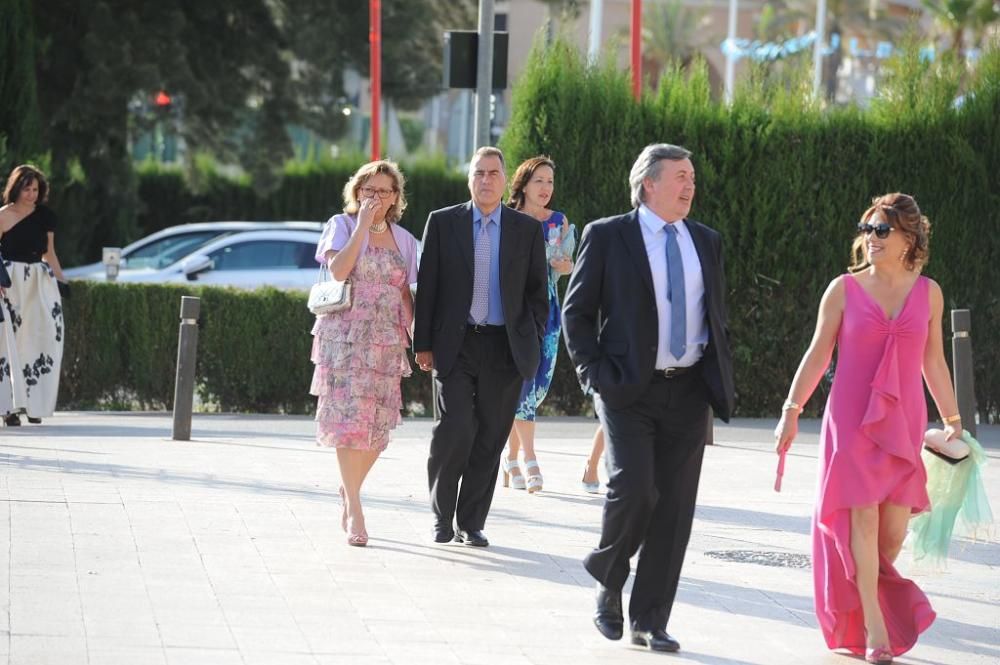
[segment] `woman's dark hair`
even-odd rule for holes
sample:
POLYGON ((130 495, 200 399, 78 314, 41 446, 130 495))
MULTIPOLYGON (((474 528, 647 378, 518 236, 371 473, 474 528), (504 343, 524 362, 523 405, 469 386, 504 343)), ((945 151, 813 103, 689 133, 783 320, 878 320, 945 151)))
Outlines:
POLYGON ((516 210, 522 210, 525 204, 524 189, 537 170, 542 166, 548 166, 554 173, 555 169, 555 163, 547 156, 538 156, 529 159, 521 163, 516 170, 511 185, 511 194, 508 202, 508 206, 516 210))
POLYGON ((38 185, 39 193, 37 201, 41 203, 47 201, 48 183, 42 171, 31 165, 23 164, 14 168, 9 177, 3 192, 2 204, 11 204, 17 201, 23 189, 35 181, 38 185))

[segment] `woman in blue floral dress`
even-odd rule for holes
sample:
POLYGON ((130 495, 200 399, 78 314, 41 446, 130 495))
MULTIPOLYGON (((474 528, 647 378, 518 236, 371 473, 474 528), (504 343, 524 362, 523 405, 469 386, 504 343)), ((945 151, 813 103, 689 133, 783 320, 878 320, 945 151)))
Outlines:
POLYGON ((508 205, 534 217, 543 225, 549 269, 548 288, 550 307, 541 348, 541 360, 535 377, 524 383, 514 423, 508 441, 508 453, 502 462, 504 485, 534 493, 542 489, 543 481, 534 448, 535 419, 537 408, 544 398, 552 381, 561 330, 561 311, 557 290, 557 279, 572 272, 573 265, 572 256, 576 240, 575 230, 563 213, 549 209, 554 189, 554 162, 547 157, 539 156, 527 160, 518 167, 513 178, 508 205))

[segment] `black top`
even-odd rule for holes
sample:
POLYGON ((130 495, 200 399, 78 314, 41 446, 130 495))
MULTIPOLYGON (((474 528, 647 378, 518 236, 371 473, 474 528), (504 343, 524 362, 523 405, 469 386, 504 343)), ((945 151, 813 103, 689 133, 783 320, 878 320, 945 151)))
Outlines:
POLYGON ((57 225, 57 218, 54 212, 46 206, 38 204, 33 212, 23 218, 0 238, 0 253, 6 261, 15 261, 28 263, 41 261, 42 256, 48 251, 48 232, 54 232, 57 225))

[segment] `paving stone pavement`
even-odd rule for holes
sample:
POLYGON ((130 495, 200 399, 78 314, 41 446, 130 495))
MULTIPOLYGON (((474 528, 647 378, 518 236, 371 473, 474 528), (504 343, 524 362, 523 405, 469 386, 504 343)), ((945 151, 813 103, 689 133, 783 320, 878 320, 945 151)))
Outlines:
MULTIPOLYGON (((809 519, 815 479, 817 422, 808 422, 788 461, 782 494, 772 492, 775 464, 768 421, 742 421, 716 428, 716 443, 706 454, 694 531, 669 629, 684 645, 677 655, 661 655, 602 638, 590 623, 593 585, 580 560, 597 542, 602 499, 582 492, 579 482, 595 421, 581 419, 541 419, 538 428, 538 454, 546 489, 538 495, 498 488, 486 530, 492 545, 486 549, 431 544, 425 465, 431 422, 407 419, 368 479, 365 496, 369 547, 347 547, 340 526, 336 454, 313 446, 311 419, 301 417, 197 415, 192 442, 172 442, 167 414, 61 413, 39 425, 0 430, 0 663, 227 665, 440 664, 569 665, 647 663, 851 665, 859 660, 827 651, 812 612, 811 574, 807 567, 809 519)), ((940 617, 910 653, 896 661, 907 665, 1000 663, 1000 543, 995 532, 989 540, 956 544, 947 572, 914 571, 904 551, 900 567, 926 590, 940 617)), ((993 508, 1000 516, 1000 427, 979 432, 992 460, 985 477, 993 508)))

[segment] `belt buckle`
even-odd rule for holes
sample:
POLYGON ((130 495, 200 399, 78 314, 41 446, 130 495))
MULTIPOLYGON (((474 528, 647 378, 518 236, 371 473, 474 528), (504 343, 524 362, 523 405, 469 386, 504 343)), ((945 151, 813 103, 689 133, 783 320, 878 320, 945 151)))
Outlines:
POLYGON ((485 328, 484 329, 484 324, 475 323, 471 325, 472 329, 473 334, 479 334, 483 332, 485 328))
POLYGON ((678 368, 674 367, 669 367, 661 370, 663 376, 667 379, 671 379, 678 374, 678 368))

